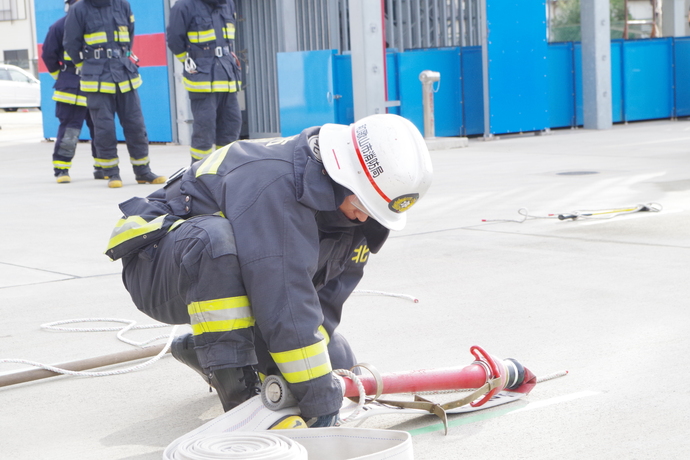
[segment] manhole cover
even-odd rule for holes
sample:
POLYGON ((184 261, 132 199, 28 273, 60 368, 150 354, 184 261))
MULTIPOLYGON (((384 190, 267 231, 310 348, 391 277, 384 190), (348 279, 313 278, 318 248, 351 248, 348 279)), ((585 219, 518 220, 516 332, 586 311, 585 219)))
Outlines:
POLYGON ((558 175, 585 175, 598 174, 598 172, 594 171, 569 171, 565 172, 560 172, 556 174, 558 175))

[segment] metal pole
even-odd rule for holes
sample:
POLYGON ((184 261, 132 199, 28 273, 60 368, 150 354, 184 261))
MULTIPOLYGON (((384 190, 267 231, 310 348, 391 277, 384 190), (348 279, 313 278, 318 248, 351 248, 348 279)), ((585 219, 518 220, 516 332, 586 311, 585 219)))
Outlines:
POLYGON ((435 137, 434 99, 433 84, 436 82, 440 81, 440 74, 441 73, 429 70, 425 70, 420 73, 419 78, 422 83, 423 113, 424 125, 424 139, 431 139, 435 137))
MULTIPOLYGON (((136 349, 98 357, 58 364, 52 367, 73 371, 82 371, 95 368, 102 367, 155 356, 165 347, 165 343, 160 345, 153 346, 140 349, 136 349)), ((41 369, 32 369, 34 370, 22 371, 0 375, 0 387, 8 386, 61 375, 52 371, 41 369)))

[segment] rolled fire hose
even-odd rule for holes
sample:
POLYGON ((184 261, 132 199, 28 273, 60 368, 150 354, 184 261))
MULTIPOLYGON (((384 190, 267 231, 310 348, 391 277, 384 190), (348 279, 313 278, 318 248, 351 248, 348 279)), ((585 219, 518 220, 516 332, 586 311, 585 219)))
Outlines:
POLYGON ((275 430, 269 429, 286 416, 299 414, 298 407, 290 407, 273 411, 264 406, 260 396, 256 396, 175 440, 166 447, 162 456, 163 460, 200 460, 228 458, 239 458, 269 460, 292 459, 286 455, 273 457, 267 455, 273 452, 274 445, 289 446, 284 442, 274 441, 270 443, 264 438, 260 441, 256 440, 254 448, 241 437, 259 434, 265 436, 284 436, 303 446, 308 453, 308 457, 295 457, 295 459, 324 460, 381 460, 394 458, 398 460, 414 460, 411 434, 402 431, 340 427, 275 430), (265 444, 266 457, 262 457, 250 449, 259 450, 259 444, 265 444), (240 452, 246 456, 224 457, 225 452, 240 452), (206 443, 207 438, 212 438, 214 442, 206 443), (230 438, 235 433, 239 438, 230 438))

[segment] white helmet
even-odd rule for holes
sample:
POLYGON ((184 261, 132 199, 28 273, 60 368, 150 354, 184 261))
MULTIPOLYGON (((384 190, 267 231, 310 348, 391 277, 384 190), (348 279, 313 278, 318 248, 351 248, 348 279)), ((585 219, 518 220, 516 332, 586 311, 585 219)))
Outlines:
POLYGON ((433 171, 428 148, 419 130, 408 119, 392 114, 379 114, 366 117, 350 125, 326 124, 320 129, 319 140, 320 154, 326 170, 333 180, 352 191, 370 216, 386 227, 392 230, 401 230, 406 225, 406 211, 420 198, 424 195, 431 183, 433 171))

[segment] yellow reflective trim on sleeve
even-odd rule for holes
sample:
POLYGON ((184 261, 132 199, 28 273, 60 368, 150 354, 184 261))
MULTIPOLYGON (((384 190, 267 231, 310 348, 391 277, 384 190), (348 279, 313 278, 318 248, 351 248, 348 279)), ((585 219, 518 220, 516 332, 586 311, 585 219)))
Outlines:
POLYGON ((125 219, 119 219, 111 235, 106 251, 124 242, 153 231, 157 230, 161 228, 165 218, 165 214, 156 218, 149 222, 139 216, 131 216, 125 219))
POLYGON ((84 37, 85 42, 89 45, 93 45, 99 43, 106 43, 107 41, 107 36, 105 32, 101 31, 102 32, 97 32, 90 34, 85 34, 84 37))
POLYGON ((224 29, 223 27, 224 37, 226 39, 231 39, 231 40, 235 38, 235 25, 232 23, 226 23, 226 27, 224 29))
POLYGON ((226 156, 229 149, 232 144, 229 144, 217 150, 206 158, 197 170, 195 174, 197 178, 205 174, 216 174, 219 168, 226 156))
POLYGON ((209 332, 225 332, 240 329, 245 329, 254 326, 255 322, 254 318, 245 318, 247 319, 237 320, 213 321, 200 323, 191 325, 192 331, 194 335, 200 335, 209 332))
POLYGON ((184 62, 186 59, 187 53, 186 51, 181 53, 180 53, 174 56, 181 62, 184 62))
POLYGON ((274 353, 270 353, 284 377, 288 383, 299 383, 315 379, 330 373, 332 370, 325 339, 309 346, 298 349, 274 353))
POLYGON ((132 13, 132 15, 130 15, 130 23, 134 23, 135 21, 135 17, 132 13))
POLYGON ((54 72, 50 72, 50 74, 53 78, 53 79, 57 80, 58 77, 60 73, 60 70, 58 70, 54 72))

